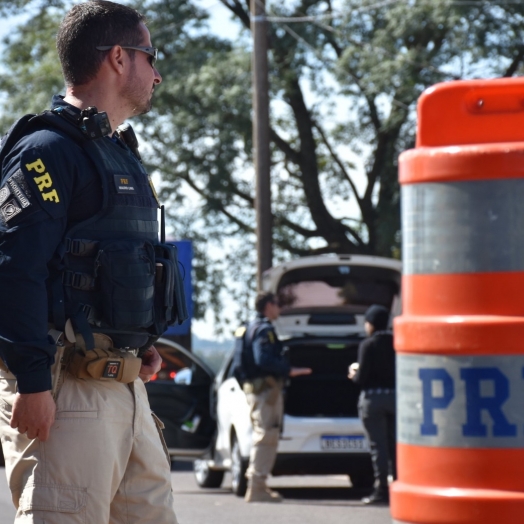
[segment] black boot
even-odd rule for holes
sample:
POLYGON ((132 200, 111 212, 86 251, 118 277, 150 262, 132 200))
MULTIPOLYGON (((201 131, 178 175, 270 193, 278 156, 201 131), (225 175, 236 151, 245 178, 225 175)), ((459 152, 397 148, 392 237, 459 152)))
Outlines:
POLYGON ((372 494, 362 499, 362 502, 367 505, 389 505, 389 492, 388 488, 376 488, 372 494))

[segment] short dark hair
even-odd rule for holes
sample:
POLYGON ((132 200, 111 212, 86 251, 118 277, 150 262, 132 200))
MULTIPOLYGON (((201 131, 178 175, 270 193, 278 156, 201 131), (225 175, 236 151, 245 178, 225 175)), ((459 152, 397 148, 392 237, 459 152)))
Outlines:
POLYGON ((263 314, 267 304, 271 302, 276 302, 276 298, 274 293, 268 292, 262 292, 257 295, 255 302, 255 308, 258 313, 263 314))
POLYGON ((369 322, 377 331, 387 329, 389 322, 390 314, 388 309, 381 305, 374 304, 367 309, 365 313, 365 321, 369 322))
MULTIPOLYGON (((145 17, 136 10, 126 6, 105 0, 92 0, 78 4, 71 8, 64 18, 59 28, 56 40, 58 53, 66 85, 73 86, 86 84, 96 76, 104 59, 109 51, 100 51, 95 48, 99 46, 120 44, 137 45, 141 43, 142 35, 139 29, 140 23, 145 22, 145 17)), ((134 52, 130 51, 130 56, 134 59, 134 52)))

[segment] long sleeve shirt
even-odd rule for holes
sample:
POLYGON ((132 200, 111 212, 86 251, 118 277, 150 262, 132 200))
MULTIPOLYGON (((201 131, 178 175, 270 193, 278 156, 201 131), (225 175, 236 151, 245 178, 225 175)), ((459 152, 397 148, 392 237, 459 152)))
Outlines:
POLYGON ((259 369, 261 376, 268 375, 283 379, 289 375, 290 365, 284 354, 284 348, 277 336, 274 328, 270 321, 259 314, 254 322, 248 328, 248 333, 253 330, 254 324, 257 324, 251 344, 255 363, 259 369))
POLYGON ((360 385, 362 389, 386 388, 391 389, 395 389, 395 353, 393 345, 393 336, 391 332, 387 331, 377 331, 368 338, 361 342, 358 351, 358 359, 359 367, 357 372, 353 379, 354 382, 360 385))
MULTIPOLYGON (((96 213, 101 206, 102 192, 99 176, 81 147, 71 138, 59 130, 39 126, 31 130, 20 139, 4 159, 0 187, 0 356, 17 379, 18 389, 21 393, 32 393, 51 389, 51 366, 54 360, 55 347, 48 338, 49 301, 47 285, 50 263, 70 224, 84 220, 96 213)), ((53 97, 53 106, 66 103, 58 97, 53 97)))

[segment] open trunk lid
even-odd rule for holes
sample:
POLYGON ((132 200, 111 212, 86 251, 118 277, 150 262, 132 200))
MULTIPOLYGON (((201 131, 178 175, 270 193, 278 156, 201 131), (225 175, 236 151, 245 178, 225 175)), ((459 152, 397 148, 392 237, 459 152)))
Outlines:
POLYGON ((265 288, 277 294, 281 307, 281 316, 274 324, 280 337, 315 336, 347 336, 364 334, 364 313, 371 304, 379 304, 388 308, 393 316, 400 313, 400 295, 401 265, 399 261, 379 257, 336 255, 331 257, 305 257, 269 270, 265 277, 265 288))

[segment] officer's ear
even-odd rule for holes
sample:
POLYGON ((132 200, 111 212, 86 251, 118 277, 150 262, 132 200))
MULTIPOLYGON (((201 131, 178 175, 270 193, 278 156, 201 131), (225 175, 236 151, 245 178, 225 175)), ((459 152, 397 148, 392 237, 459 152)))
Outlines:
POLYGON ((126 67, 130 62, 130 58, 126 51, 119 45, 115 45, 108 53, 105 60, 102 64, 101 69, 105 67, 103 66, 110 68, 110 70, 119 75, 123 75, 125 71, 126 67))

